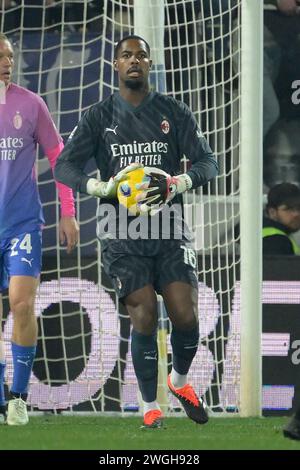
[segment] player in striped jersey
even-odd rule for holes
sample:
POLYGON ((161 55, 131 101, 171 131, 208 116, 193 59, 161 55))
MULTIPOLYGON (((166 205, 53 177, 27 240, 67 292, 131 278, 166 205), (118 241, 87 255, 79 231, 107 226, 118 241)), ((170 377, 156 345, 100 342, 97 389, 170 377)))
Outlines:
MULTIPOLYGON (((28 422, 26 403, 28 386, 36 349, 37 335, 37 323, 34 311, 34 304, 41 267, 41 240, 44 221, 40 199, 38 193, 35 170, 36 148, 37 143, 41 144, 53 168, 63 145, 62 140, 52 120, 44 101, 37 95, 11 82, 14 61, 12 44, 5 35, 0 33, 0 173, 1 177, 0 190, 0 322, 2 318, 2 290, 9 286, 9 301, 14 320, 12 340, 12 351, 14 371, 8 406, 7 423, 11 425, 22 425, 28 422)), ((74 217, 75 211, 72 191, 63 185, 57 184, 61 203, 60 237, 61 243, 66 240, 68 253, 76 244, 78 236, 78 226, 74 217)), ((0 422, 4 423, 6 411, 4 396, 4 344, 0 335, 0 422)))
POLYGON ((157 324, 157 303, 156 292, 161 293, 172 325, 171 341, 173 353, 173 367, 168 380, 169 389, 181 402, 188 416, 197 423, 205 423, 208 419, 204 404, 187 380, 187 374, 198 347, 199 335, 196 257, 189 232, 185 229, 182 213, 182 192, 205 184, 217 175, 217 164, 212 152, 188 107, 172 98, 149 90, 149 72, 152 64, 149 46, 145 40, 137 36, 129 36, 120 40, 115 49, 114 68, 119 77, 119 91, 89 109, 73 132, 56 165, 55 175, 58 180, 78 191, 99 197, 97 236, 100 238, 104 268, 110 277, 117 293, 129 312, 132 324, 131 346, 133 362, 144 405, 144 427, 160 427, 162 423, 162 413, 157 402, 158 357, 156 336, 157 324), (160 211, 148 216, 126 216, 116 197, 117 186, 124 174, 144 165, 151 180, 151 188, 143 186, 143 208, 152 213, 152 196, 156 197, 155 202, 160 211), (84 166, 93 157, 101 174, 101 182, 84 174, 84 166), (180 161, 183 155, 189 158, 191 166, 187 174, 180 173, 180 161), (133 229, 140 226, 139 234, 133 229))

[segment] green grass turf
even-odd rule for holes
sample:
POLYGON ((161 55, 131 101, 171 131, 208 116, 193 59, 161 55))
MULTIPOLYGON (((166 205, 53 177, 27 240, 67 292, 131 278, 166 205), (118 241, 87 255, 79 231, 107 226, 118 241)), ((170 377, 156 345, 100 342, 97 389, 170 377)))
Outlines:
POLYGON ((44 450, 79 449, 88 450, 92 449, 101 450, 125 449, 172 450, 178 449, 197 450, 235 450, 239 449, 248 450, 300 450, 300 442, 284 438, 282 434, 282 426, 289 420, 286 418, 211 418, 208 424, 200 426, 185 418, 165 418, 165 428, 161 429, 140 430, 141 418, 51 416, 49 417, 31 417, 28 425, 19 427, 3 425, 0 426, 0 449, 15 450, 44 450))

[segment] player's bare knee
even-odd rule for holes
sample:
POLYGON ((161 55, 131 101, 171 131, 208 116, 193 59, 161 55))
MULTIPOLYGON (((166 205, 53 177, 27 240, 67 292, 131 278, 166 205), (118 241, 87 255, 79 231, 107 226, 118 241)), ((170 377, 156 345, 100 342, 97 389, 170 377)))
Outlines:
POLYGON ((176 317, 176 320, 172 322, 173 326, 180 330, 184 331, 188 331, 193 330, 198 327, 199 329, 199 324, 197 320, 194 316, 189 316, 185 317, 181 316, 182 317, 176 317))
POLYGON ((175 309, 173 306, 173 309, 168 311, 170 320, 173 324, 177 323, 179 324, 186 325, 186 329, 194 328, 198 322, 198 313, 197 308, 193 307, 193 305, 184 305, 184 303, 180 303, 178 306, 177 304, 175 309))
POLYGON ((27 319, 28 318, 32 315, 34 314, 34 307, 33 303, 29 300, 19 300, 15 302, 11 302, 10 307, 13 314, 16 317, 27 319))
POLYGON ((125 299, 125 304, 127 308, 139 310, 144 310, 150 312, 157 310, 157 300, 153 290, 141 289, 128 295, 125 299))
POLYGON ((134 329, 138 332, 145 335, 150 335, 154 333, 157 327, 157 315, 147 314, 141 311, 138 311, 131 315, 131 321, 134 329))
POLYGON ((128 312, 130 316, 133 327, 136 331, 142 334, 148 335, 153 334, 157 327, 157 308, 156 297, 148 296, 150 297, 142 299, 137 295, 132 295, 127 298, 125 304, 128 312))

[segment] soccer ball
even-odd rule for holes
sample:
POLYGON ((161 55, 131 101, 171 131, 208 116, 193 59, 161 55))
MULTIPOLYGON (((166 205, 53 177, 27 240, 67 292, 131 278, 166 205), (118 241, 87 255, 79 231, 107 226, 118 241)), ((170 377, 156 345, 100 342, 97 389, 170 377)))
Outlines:
POLYGON ((120 204, 128 210, 131 215, 139 215, 144 213, 140 211, 139 203, 137 203, 136 198, 137 195, 143 191, 136 189, 136 184, 144 183, 150 180, 149 176, 145 175, 143 168, 139 168, 130 172, 126 175, 126 179, 120 182, 118 186, 117 195, 120 204))

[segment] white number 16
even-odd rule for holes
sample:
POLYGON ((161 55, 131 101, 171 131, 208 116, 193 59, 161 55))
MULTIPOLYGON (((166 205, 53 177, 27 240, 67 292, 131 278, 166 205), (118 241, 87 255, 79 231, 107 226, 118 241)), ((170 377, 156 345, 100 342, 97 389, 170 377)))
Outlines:
POLYGON ((179 246, 184 250, 184 263, 189 265, 195 268, 197 264, 197 260, 194 249, 188 248, 184 245, 179 246))

